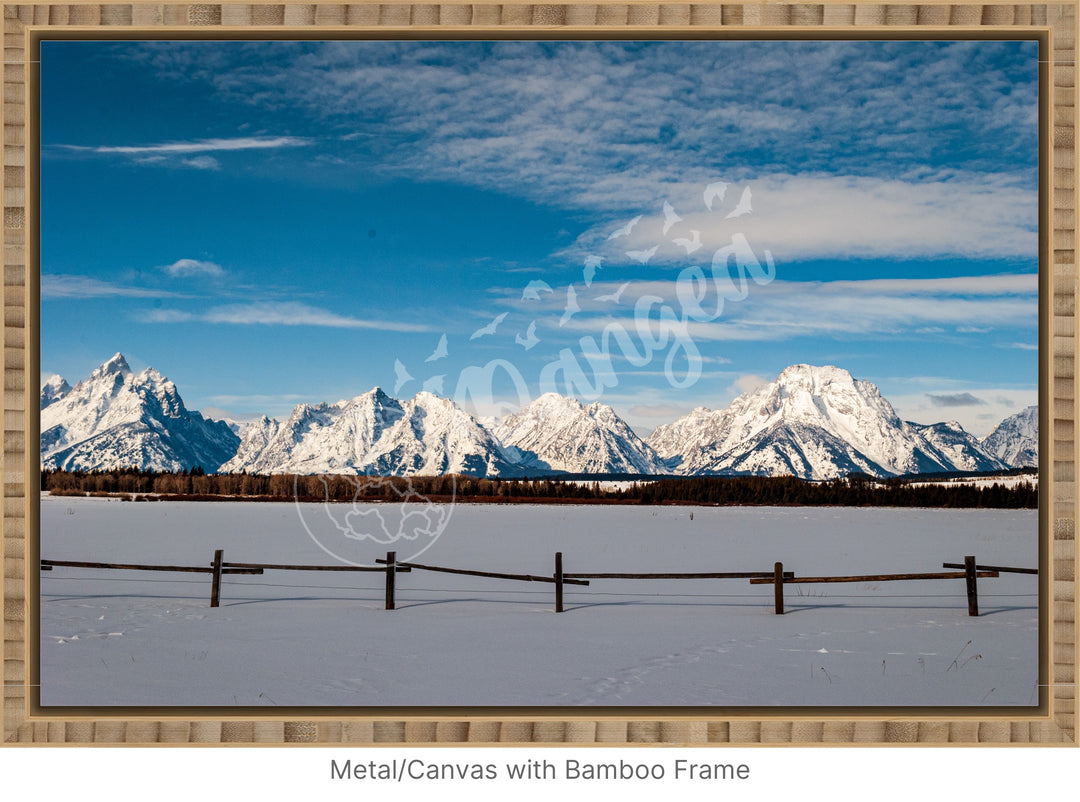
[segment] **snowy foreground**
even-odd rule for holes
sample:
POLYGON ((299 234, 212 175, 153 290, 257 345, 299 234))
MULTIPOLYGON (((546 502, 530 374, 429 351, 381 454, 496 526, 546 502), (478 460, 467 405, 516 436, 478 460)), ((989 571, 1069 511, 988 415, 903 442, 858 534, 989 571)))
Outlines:
MULTIPOLYGON (((787 614, 774 615, 772 585, 750 585, 748 580, 593 580, 590 587, 567 587, 566 612, 555 615, 553 585, 414 571, 397 576, 397 610, 384 611, 384 574, 269 571, 260 576, 225 576, 220 608, 209 608, 210 575, 58 568, 41 574, 41 700, 45 706, 694 706, 1025 706, 1037 703, 1037 577, 1026 574, 979 580, 981 617, 968 617, 963 580, 787 586, 787 614)), ((681 572, 771 570, 775 560, 802 576, 932 572, 973 553, 982 564, 1037 566, 1036 511, 469 505, 416 511, 441 515, 436 539, 376 543, 355 537, 374 507, 244 503, 131 503, 103 499, 42 497, 41 556, 47 559, 208 566, 217 547, 233 562, 334 564, 327 551, 369 565, 389 549, 423 564, 550 576, 556 550, 563 551, 565 572, 681 572)), ((380 505, 379 513, 389 520, 398 505, 380 505)))

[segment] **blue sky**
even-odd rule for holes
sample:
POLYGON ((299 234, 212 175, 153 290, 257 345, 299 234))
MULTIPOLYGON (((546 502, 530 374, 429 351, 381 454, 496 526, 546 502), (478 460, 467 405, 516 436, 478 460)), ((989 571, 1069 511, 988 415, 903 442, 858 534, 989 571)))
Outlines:
POLYGON ((643 433, 698 406, 718 408, 794 363, 835 364, 877 385, 905 419, 926 423, 955 419, 977 435, 1037 399, 1037 44, 1030 42, 63 42, 41 44, 42 372, 77 381, 119 350, 137 370, 150 364, 175 381, 188 406, 220 417, 287 416, 294 405, 352 397, 377 385, 403 400, 426 388, 495 415, 550 389, 609 404, 643 433))

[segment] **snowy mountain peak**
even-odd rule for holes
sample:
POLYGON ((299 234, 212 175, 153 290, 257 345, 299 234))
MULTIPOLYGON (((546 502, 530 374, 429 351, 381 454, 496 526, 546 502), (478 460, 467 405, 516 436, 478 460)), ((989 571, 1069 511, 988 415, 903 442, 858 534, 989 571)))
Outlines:
POLYGON ((40 393, 40 409, 44 409, 51 404, 61 399, 71 392, 72 388, 63 377, 57 375, 53 375, 42 385, 40 393))
POLYGON ((531 403, 526 406, 537 411, 544 410, 551 412, 559 410, 583 410, 585 407, 578 399, 561 395, 555 392, 547 392, 534 399, 531 403))
POLYGON ((220 468, 224 472, 244 471, 264 473, 347 473, 397 475, 464 473, 482 476, 513 473, 514 465, 491 434, 450 400, 422 390, 404 405, 377 387, 347 401, 334 404, 298 405, 284 424, 264 419, 243 430, 243 440, 235 457, 220 468))
POLYGON ((124 357, 118 353, 90 374, 88 378, 41 410, 41 453, 42 467, 87 470, 121 467, 161 470, 185 470, 198 466, 209 471, 215 470, 236 451, 239 440, 227 424, 208 420, 198 413, 187 410, 174 384, 151 367, 134 376, 124 357))
POLYGON ((573 473, 664 473, 665 467, 651 447, 639 438, 611 407, 597 402, 582 406, 580 401, 553 393, 546 393, 515 413, 502 420, 495 429, 495 434, 504 445, 516 448, 524 464, 531 460, 534 467, 573 473))
POLYGON ((430 391, 420 390, 414 397, 413 401, 419 405, 428 406, 430 405, 441 406, 453 405, 454 403, 430 391))
POLYGON ((1032 466, 1037 468, 1039 463, 1038 444, 1038 406, 1029 406, 1020 412, 1003 420, 981 441, 982 447, 1014 467, 1032 466))
POLYGON ((849 371, 832 365, 820 366, 814 366, 802 363, 786 367, 778 376, 776 381, 783 384, 807 383, 813 385, 823 384, 832 381, 842 381, 848 383, 855 382, 849 371))
POLYGON ((131 369, 126 360, 120 352, 118 352, 96 369, 90 375, 90 380, 94 380, 104 376, 117 375, 127 376, 132 374, 131 369))
MULTIPOLYGON (((771 396, 782 398, 803 396, 810 398, 818 398, 831 403, 842 413, 850 413, 858 395, 869 403, 881 398, 876 386, 871 383, 857 380, 846 370, 833 366, 823 366, 819 367, 801 364, 792 366, 782 371, 775 381, 764 387, 772 389, 771 396)), ((759 395, 764 388, 759 388, 746 395, 759 395)), ((818 404, 814 404, 818 411, 827 412, 818 404)))
POLYGON ((736 398, 727 409, 715 412, 699 408, 678 421, 658 428, 647 440, 670 467, 686 474, 788 474, 816 480, 833 478, 855 471, 879 476, 933 471, 998 469, 1006 466, 998 459, 982 451, 976 440, 954 423, 925 428, 901 421, 873 383, 856 379, 847 371, 838 367, 801 365, 788 366, 774 381, 736 398))

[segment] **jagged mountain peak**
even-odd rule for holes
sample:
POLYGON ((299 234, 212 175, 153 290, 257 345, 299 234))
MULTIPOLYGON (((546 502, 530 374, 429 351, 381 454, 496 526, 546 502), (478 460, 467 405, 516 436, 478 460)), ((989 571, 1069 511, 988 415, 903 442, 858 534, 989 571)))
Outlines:
POLYGON ((1029 466, 1037 468, 1039 463, 1038 442, 1039 438, 1038 413, 1038 406, 1029 406, 1023 410, 1002 420, 981 442, 983 447, 1011 465, 1017 467, 1029 466))
POLYGON ((91 381, 102 376, 119 374, 126 376, 132 374, 131 368, 122 354, 118 351, 112 357, 97 368, 90 375, 91 381))
POLYGON ((785 368, 774 380, 736 398, 726 409, 714 412, 699 408, 671 424, 660 427, 647 440, 670 467, 687 474, 723 474, 727 473, 792 474, 807 479, 828 479, 854 471, 880 475, 953 470, 987 470, 1005 467, 1001 461, 979 448, 978 442, 954 422, 927 427, 902 422, 873 382, 855 379, 849 371, 837 367, 800 364, 785 368))
POLYGON ((845 369, 832 365, 815 366, 807 363, 798 363, 789 366, 781 371, 777 378, 778 382, 783 383, 797 381, 806 381, 815 382, 835 380, 840 380, 850 382, 854 381, 852 374, 845 369))
POLYGON ((54 374, 47 379, 42 385, 40 392, 40 409, 44 409, 53 403, 60 400, 70 393, 72 389, 68 383, 63 377, 54 374))
MULTIPOLYGON (((761 386, 740 397, 759 398, 763 396, 773 400, 782 401, 786 399, 819 398, 835 404, 841 413, 851 412, 853 403, 858 403, 857 397, 861 396, 864 401, 877 405, 882 399, 878 388, 870 382, 857 380, 849 371, 833 366, 813 366, 805 364, 797 364, 789 367, 782 371, 774 381, 761 386)), ((820 412, 828 411, 815 403, 815 408, 820 412)), ((890 405, 888 411, 893 412, 890 405)))
POLYGON ((70 390, 70 386, 64 377, 63 377, 58 374, 52 374, 46 381, 42 383, 41 389, 51 388, 55 390, 59 390, 63 388, 67 388, 64 392, 70 390))
POLYGON ((942 431, 949 430, 955 432, 966 432, 958 421, 954 420, 947 421, 934 424, 930 426, 942 431))
POLYGON ((433 406, 440 406, 448 408, 452 405, 455 406, 453 402, 433 392, 425 390, 421 390, 416 393, 411 402, 418 405, 433 406))
POLYGON ((516 448, 524 464, 531 462, 534 467, 574 473, 664 473, 665 467, 651 447, 641 440, 610 406, 597 402, 584 405, 576 399, 564 397, 556 393, 545 393, 515 413, 507 416, 496 426, 495 434, 504 445, 516 448))
POLYGON ((542 410, 554 411, 570 409, 577 410, 585 409, 586 405, 576 398, 568 396, 564 396, 554 391, 548 391, 538 396, 523 407, 522 410, 528 408, 538 412, 542 410))
POLYGON ((122 355, 118 352, 62 397, 41 409, 41 454, 43 467, 89 470, 114 467, 133 467, 158 470, 186 470, 197 466, 212 472, 234 453, 240 440, 227 424, 208 420, 198 413, 187 410, 174 384, 151 367, 135 375, 122 355))
POLYGON ((451 400, 423 390, 404 403, 376 387, 358 396, 335 404, 299 404, 283 424, 267 420, 246 430, 236 457, 221 467, 223 472, 312 473, 332 472, 405 475, 453 472, 487 475, 512 473, 513 463, 489 432, 451 400))
POLYGON ((137 374, 134 374, 134 381, 138 384, 151 384, 160 386, 166 389, 170 392, 176 392, 175 384, 169 378, 165 376, 153 367, 148 367, 137 374))

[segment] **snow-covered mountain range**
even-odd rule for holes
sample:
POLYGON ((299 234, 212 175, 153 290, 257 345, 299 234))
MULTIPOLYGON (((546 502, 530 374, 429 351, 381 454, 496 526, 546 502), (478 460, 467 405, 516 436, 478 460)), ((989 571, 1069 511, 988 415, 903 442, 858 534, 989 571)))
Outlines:
POLYGON ((389 396, 379 387, 352 399, 331 404, 299 405, 284 423, 264 417, 244 429, 236 455, 220 467, 220 472, 276 473, 344 473, 390 475, 427 475, 452 473, 485 476, 520 476, 515 460, 485 427, 451 401, 423 391, 405 404, 389 396))
POLYGON ((853 471, 879 476, 946 471, 982 471, 1011 467, 1003 460, 987 451, 954 421, 926 426, 902 421, 872 383, 855 379, 841 368, 797 365, 785 369, 773 382, 738 397, 723 411, 699 408, 671 424, 658 427, 647 440, 675 474, 718 474, 793 475, 807 479, 830 479, 853 471))
POLYGON ((872 383, 857 380, 841 368, 794 365, 767 385, 738 397, 724 410, 696 409, 642 439, 608 406, 547 393, 501 421, 483 423, 449 400, 424 391, 403 402, 376 388, 346 401, 297 406, 285 422, 265 417, 240 427, 238 436, 229 425, 187 410, 173 384, 151 368, 134 375, 119 353, 72 389, 61 377, 52 377, 41 389, 42 467, 87 470, 128 466, 158 470, 181 470, 199 466, 208 471, 262 473, 345 473, 391 475, 459 474, 512 477, 559 473, 678 474, 682 475, 787 474, 813 480, 833 478, 855 471, 881 476, 909 473, 992 470, 1037 464, 1037 409, 1032 407, 1006 420, 981 442, 954 422, 925 425, 902 421, 872 383))

